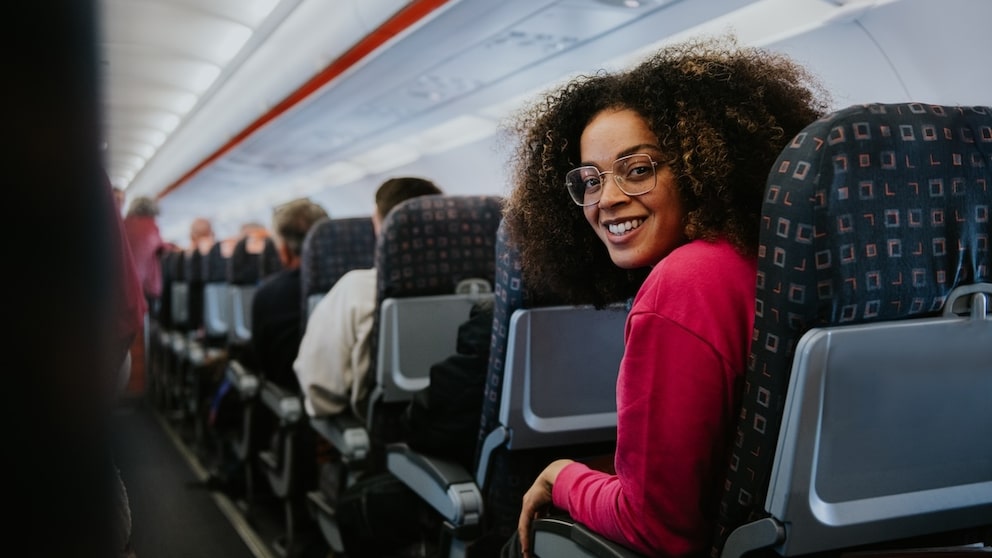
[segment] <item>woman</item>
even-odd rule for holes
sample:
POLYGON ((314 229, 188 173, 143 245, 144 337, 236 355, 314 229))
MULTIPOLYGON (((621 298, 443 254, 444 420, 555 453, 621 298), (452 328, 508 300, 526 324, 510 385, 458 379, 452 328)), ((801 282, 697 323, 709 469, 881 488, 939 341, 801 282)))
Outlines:
POLYGON ((732 41, 706 40, 668 47, 627 72, 576 78, 523 113, 516 126, 522 140, 515 162, 517 182, 507 201, 505 217, 512 242, 519 247, 527 286, 550 289, 570 302, 602 305, 635 295, 625 328, 625 351, 617 380, 618 434, 613 473, 601 472, 569 459, 549 464, 524 496, 517 534, 504 549, 504 555, 530 554, 530 523, 552 504, 603 536, 646 554, 666 556, 699 555, 707 548, 716 513, 753 323, 757 243, 764 184, 775 157, 797 131, 827 111, 806 71, 786 58, 756 49, 738 48, 732 41))

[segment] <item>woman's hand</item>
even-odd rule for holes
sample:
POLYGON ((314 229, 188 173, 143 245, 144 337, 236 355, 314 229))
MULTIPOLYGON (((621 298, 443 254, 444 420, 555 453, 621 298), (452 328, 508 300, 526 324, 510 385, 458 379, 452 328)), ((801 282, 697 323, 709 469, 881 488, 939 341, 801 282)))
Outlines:
POLYGON ((574 460, 561 459, 553 462, 544 469, 531 487, 525 494, 522 501, 522 508, 518 523, 518 533, 522 555, 526 557, 532 556, 531 547, 531 527, 533 520, 539 517, 552 502, 552 488, 560 471, 574 460))

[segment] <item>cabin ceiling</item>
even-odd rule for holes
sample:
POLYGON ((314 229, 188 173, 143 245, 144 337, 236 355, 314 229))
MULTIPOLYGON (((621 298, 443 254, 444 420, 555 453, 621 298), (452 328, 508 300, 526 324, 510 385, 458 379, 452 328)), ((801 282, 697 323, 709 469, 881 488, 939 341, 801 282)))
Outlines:
POLYGON ((182 226, 197 214, 236 220, 241 215, 223 212, 237 198, 241 207, 269 207, 290 198, 348 184, 491 133, 522 98, 575 73, 620 65, 652 45, 693 32, 725 32, 730 25, 744 42, 758 44, 804 32, 832 18, 852 16, 894 0, 339 0, 100 0, 105 165, 115 185, 126 186, 129 200, 140 194, 160 197, 165 225, 182 226), (369 52, 347 53, 358 44, 369 52), (372 48, 369 42, 385 38, 385 44, 372 48), (769 12, 778 19, 769 25, 769 12))

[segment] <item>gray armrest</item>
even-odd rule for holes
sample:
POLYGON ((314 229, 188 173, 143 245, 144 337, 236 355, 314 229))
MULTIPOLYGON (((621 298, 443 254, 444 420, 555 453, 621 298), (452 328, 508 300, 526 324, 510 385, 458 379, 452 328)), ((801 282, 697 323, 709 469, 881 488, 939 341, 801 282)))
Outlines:
POLYGON ((260 384, 258 377, 250 372, 239 362, 235 360, 230 360, 224 374, 241 396, 242 399, 249 399, 254 397, 258 392, 260 384))
POLYGON ((352 465, 363 462, 367 458, 370 447, 369 436, 364 424, 348 412, 336 416, 314 417, 310 418, 311 427, 341 453, 343 460, 352 465))
POLYGON ((534 524, 534 548, 535 554, 544 558, 572 558, 577 557, 600 558, 641 558, 642 555, 605 538, 589 529, 583 525, 568 518, 549 517, 536 520, 534 524))
POLYGON ((475 483, 472 475, 460 465, 451 461, 436 458, 415 452, 404 444, 390 444, 387 449, 387 467, 390 472, 403 482, 434 508, 451 524, 458 527, 475 525, 480 522, 483 504, 481 491, 475 483))
POLYGON ((303 407, 301 398, 297 394, 290 392, 271 382, 264 382, 261 389, 260 397, 265 406, 274 412, 283 424, 292 424, 298 422, 301 418, 303 414, 303 407))

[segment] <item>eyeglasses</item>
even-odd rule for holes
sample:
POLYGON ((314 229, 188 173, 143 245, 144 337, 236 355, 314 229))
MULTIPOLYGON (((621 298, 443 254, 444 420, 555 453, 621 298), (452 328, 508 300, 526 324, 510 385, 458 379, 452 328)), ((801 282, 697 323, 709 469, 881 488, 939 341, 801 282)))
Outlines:
POLYGON ((574 202, 580 206, 589 206, 598 203, 602 197, 603 187, 603 176, 611 173, 618 188, 628 196, 637 196, 645 194, 654 189, 656 185, 656 168, 658 163, 646 154, 634 154, 617 159, 612 166, 612 170, 600 172, 596 166, 583 166, 570 170, 566 175, 565 180, 568 191, 574 202))

